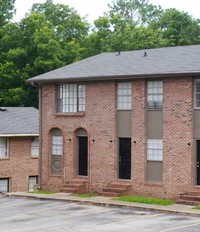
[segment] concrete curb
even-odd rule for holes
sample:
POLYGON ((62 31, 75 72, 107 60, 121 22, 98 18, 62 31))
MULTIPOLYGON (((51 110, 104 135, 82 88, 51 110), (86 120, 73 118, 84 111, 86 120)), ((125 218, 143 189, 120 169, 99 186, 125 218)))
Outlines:
POLYGON ((104 197, 100 197, 100 200, 98 197, 86 198, 88 199, 61 194, 63 195, 56 194, 52 194, 48 195, 42 194, 20 193, 8 193, 8 197, 28 198, 43 200, 55 200, 60 201, 71 202, 81 204, 86 204, 91 205, 108 207, 125 208, 135 209, 149 211, 153 211, 163 213, 176 214, 188 216, 195 216, 200 217, 200 210, 193 210, 191 206, 179 205, 175 204, 170 206, 165 206, 151 205, 139 203, 121 202, 113 200, 111 200, 111 198, 104 197))

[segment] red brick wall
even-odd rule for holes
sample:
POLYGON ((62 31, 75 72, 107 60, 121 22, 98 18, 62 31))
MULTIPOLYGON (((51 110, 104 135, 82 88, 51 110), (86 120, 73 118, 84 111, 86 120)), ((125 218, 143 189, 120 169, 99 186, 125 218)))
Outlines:
MULTIPOLYGON (((88 132, 89 144, 89 169, 88 178, 90 191, 95 192, 102 191, 103 187, 117 178, 117 155, 116 132, 116 119, 115 82, 95 82, 87 85, 86 92, 86 111, 84 115, 65 116, 60 114, 56 115, 55 94, 55 84, 43 86, 41 94, 42 98, 42 119, 41 123, 42 127, 42 188, 57 191, 67 182, 76 177, 76 142, 75 131, 79 128, 83 128, 88 132), (63 144, 64 148, 63 157, 63 176, 50 175, 50 138, 49 131, 54 127, 62 129, 63 135, 63 144), (109 144, 109 139, 114 142, 109 144), (94 144, 91 140, 95 140, 94 144)), ((192 119, 192 79, 182 79, 164 80, 163 134, 163 182, 161 185, 146 183, 146 137, 145 100, 145 80, 135 80, 132 82, 133 90, 132 105, 133 103, 132 118, 132 142, 136 141, 132 146, 132 178, 130 182, 132 185, 132 194, 146 195, 169 198, 176 198, 182 192, 188 189, 192 184, 192 119), (191 146, 187 145, 190 141, 191 146)))
POLYGON ((9 157, 5 159, 0 159, 0 166, 1 164, 0 173, 0 178, 10 178, 10 191, 14 192, 23 191, 28 191, 28 182, 29 176, 37 176, 38 174, 38 158, 31 158, 31 138, 25 137, 16 137, 12 138, 9 138, 9 157))

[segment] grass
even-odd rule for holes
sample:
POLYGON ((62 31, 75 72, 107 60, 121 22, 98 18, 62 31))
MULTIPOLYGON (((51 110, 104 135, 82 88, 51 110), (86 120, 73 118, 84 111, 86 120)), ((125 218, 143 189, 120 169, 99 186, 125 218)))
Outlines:
POLYGON ((92 194, 87 193, 83 194, 73 194, 73 196, 77 197, 88 198, 93 197, 96 195, 92 194))
POLYGON ((198 206, 195 206, 191 209, 200 210, 200 205, 196 205, 198 206))
POLYGON ((38 190, 40 191, 31 192, 29 193, 40 194, 54 194, 54 192, 48 191, 42 191, 38 190))
POLYGON ((138 196, 121 196, 117 198, 114 198, 114 200, 129 202, 133 202, 149 204, 161 205, 165 206, 174 204, 173 203, 173 202, 169 200, 157 198, 148 197, 138 196))

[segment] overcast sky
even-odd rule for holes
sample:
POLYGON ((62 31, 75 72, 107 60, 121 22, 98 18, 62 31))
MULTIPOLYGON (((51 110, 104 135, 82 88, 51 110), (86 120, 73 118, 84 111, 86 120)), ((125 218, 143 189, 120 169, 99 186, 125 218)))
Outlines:
MULTIPOLYGON (((87 16, 87 21, 91 23, 100 16, 102 16, 104 12, 108 10, 108 6, 107 8, 108 3, 112 3, 112 0, 54 0, 54 3, 59 3, 66 4, 78 11, 78 12, 82 17, 87 16)), ((200 0, 149 0, 149 2, 154 4, 156 5, 160 5, 164 8, 175 8, 181 11, 183 11, 187 12, 195 18, 200 18, 200 0)), ((25 16, 26 13, 28 13, 33 3, 43 3, 47 1, 45 0, 16 0, 16 4, 15 5, 17 10, 16 14, 14 18, 15 21, 18 21, 25 16)))

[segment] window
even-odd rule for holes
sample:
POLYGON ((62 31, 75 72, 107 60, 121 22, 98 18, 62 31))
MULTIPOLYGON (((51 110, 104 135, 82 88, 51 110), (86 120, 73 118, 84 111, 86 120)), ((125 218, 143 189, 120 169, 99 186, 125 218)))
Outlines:
POLYGON ((33 192, 34 190, 34 185, 38 184, 38 176, 29 176, 29 192, 33 192))
POLYGON ((196 108, 200 108, 200 79, 196 79, 195 82, 195 98, 194 96, 195 102, 195 106, 196 108))
POLYGON ((51 172, 52 174, 56 174, 61 175, 62 173, 62 153, 63 149, 62 138, 62 132, 58 129, 55 129, 51 130, 51 172))
POLYGON ((148 139, 147 142, 147 160, 152 161, 162 161, 163 159, 163 143, 162 139, 148 139))
POLYGON ((69 113, 78 112, 84 112, 85 110, 85 96, 86 86, 81 84, 82 85, 74 84, 60 84, 58 87, 58 112, 65 112, 69 113))
POLYGON ((9 192, 9 179, 0 179, 0 193, 5 193, 9 192))
POLYGON ((31 143, 31 156, 34 157, 38 157, 39 155, 39 138, 37 137, 33 139, 31 143))
POLYGON ((8 139, 6 138, 0 138, 0 158, 4 158, 8 157, 8 139))
POLYGON ((148 81, 147 84, 147 98, 148 108, 151 109, 162 109, 163 103, 163 81, 148 81))
POLYGON ((120 110, 131 110, 131 97, 132 93, 131 88, 131 82, 120 82, 119 84, 118 82, 117 89, 117 109, 120 110))
POLYGON ((62 155, 62 136, 57 135, 53 135, 52 138, 52 155, 62 155))

